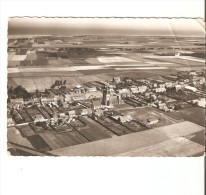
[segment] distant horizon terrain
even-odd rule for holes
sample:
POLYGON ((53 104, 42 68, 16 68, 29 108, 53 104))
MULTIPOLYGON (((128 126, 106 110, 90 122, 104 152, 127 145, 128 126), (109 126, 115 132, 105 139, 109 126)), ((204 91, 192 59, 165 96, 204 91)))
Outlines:
POLYGON ((89 35, 97 35, 130 36, 189 36, 187 37, 194 36, 201 37, 205 36, 205 32, 204 21, 200 19, 181 19, 173 18, 175 19, 157 18, 117 18, 29 18, 23 17, 25 18, 10 18, 8 22, 8 35, 52 35, 71 36, 76 35, 80 36, 89 35))

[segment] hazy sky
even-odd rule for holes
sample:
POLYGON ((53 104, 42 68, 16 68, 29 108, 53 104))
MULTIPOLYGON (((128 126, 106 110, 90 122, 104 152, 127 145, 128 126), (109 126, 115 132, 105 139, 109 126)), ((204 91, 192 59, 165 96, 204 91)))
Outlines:
POLYGON ((138 18, 139 19, 129 18, 120 19, 118 18, 10 18, 8 24, 8 35, 55 35, 85 35, 83 34, 91 35, 89 34, 110 35, 167 35, 196 36, 205 36, 205 32, 204 23, 202 20, 188 19, 156 19, 152 18, 148 19, 138 18))

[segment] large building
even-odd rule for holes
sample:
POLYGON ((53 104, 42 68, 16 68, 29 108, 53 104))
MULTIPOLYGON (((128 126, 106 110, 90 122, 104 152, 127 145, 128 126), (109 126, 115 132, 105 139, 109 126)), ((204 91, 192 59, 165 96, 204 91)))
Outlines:
POLYGON ((103 92, 103 105, 110 106, 112 107, 116 105, 122 104, 123 102, 121 98, 121 95, 119 94, 111 93, 108 89, 107 87, 103 92))

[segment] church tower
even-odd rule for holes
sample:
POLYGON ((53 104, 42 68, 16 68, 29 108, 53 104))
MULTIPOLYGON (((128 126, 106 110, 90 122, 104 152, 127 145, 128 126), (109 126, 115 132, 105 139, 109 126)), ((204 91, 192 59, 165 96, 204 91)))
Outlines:
POLYGON ((103 105, 109 105, 110 95, 110 93, 107 86, 106 89, 103 90, 103 105))

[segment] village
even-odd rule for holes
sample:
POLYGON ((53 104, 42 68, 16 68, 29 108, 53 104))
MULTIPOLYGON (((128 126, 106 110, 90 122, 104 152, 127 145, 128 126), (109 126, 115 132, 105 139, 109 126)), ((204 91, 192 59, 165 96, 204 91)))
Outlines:
POLYGON ((38 146, 37 150, 46 151, 63 147, 70 145, 75 145, 127 134, 163 126, 173 123, 177 123, 178 121, 162 114, 165 112, 175 112, 179 110, 191 107, 205 107, 204 91, 205 87, 205 75, 204 71, 180 71, 175 74, 144 79, 134 79, 127 77, 114 77, 106 81, 95 81, 84 83, 73 88, 66 88, 66 80, 56 80, 51 87, 42 92, 37 90, 33 93, 29 93, 21 86, 8 89, 8 111, 7 126, 17 128, 22 134, 26 138, 31 141, 34 145, 38 146), (143 109, 143 114, 139 115, 141 109, 143 109), (41 144, 34 143, 39 141, 41 144))

